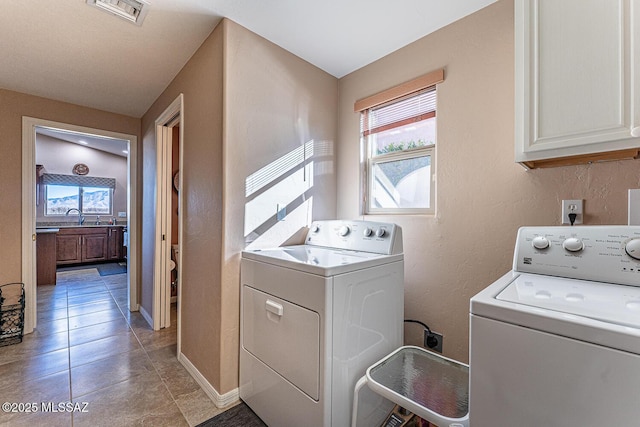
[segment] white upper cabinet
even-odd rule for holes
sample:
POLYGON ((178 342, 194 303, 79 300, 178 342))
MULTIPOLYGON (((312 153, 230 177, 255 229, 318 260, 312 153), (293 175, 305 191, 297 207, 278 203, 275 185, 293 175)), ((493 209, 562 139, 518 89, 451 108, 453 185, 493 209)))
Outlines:
POLYGON ((633 128, 640 126, 640 36, 639 8, 635 5, 636 0, 515 0, 515 18, 516 146, 515 153, 516 161, 528 167, 540 167, 611 159, 632 158, 639 154, 640 139, 632 136, 633 128))

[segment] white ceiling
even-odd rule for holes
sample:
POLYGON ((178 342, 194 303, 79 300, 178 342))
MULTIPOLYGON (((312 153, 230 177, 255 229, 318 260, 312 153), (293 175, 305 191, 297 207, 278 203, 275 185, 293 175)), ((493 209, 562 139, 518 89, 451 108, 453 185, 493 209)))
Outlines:
POLYGON ((143 25, 137 26, 86 4, 84 0, 3 0, 0 15, 0 87, 16 91, 137 117, 141 117, 166 87, 223 17, 227 17, 333 75, 339 78, 495 1, 488 0, 329 0, 312 2, 308 0, 149 0, 150 8, 143 25))

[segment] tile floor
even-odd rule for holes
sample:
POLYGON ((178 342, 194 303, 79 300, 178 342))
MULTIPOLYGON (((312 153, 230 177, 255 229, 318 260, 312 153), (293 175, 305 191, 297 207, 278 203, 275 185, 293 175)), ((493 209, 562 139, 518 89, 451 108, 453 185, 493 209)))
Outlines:
POLYGON ((194 426, 220 413, 204 392, 176 359, 175 306, 172 312, 172 327, 154 332, 139 313, 130 313, 127 308, 126 274, 100 276, 95 268, 58 273, 56 286, 39 286, 37 300, 38 326, 34 333, 25 335, 22 343, 0 348, 0 402, 35 404, 36 413, 16 413, 0 411, 0 424, 31 427, 39 425, 56 426, 194 426), (42 412, 42 405, 56 405, 72 401, 71 408, 80 412, 42 412))

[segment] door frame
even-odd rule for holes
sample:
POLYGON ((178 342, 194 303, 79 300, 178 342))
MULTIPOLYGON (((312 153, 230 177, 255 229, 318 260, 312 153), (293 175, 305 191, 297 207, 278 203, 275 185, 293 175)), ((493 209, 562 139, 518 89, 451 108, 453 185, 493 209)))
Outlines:
POLYGON ((121 133, 58 122, 31 117, 22 116, 22 241, 21 250, 22 260, 21 271, 22 281, 25 285, 25 318, 24 333, 31 333, 37 325, 37 318, 36 249, 36 243, 35 160, 36 128, 41 127, 59 129, 67 131, 95 135, 128 141, 127 177, 128 181, 127 201, 128 217, 127 225, 129 238, 127 259, 128 263, 127 274, 129 311, 138 311, 139 307, 137 283, 138 268, 137 231, 138 206, 137 199, 138 188, 137 175, 137 136, 121 133))
MULTIPOLYGON (((184 123, 184 107, 183 94, 180 94, 155 121, 156 129, 156 209, 154 270, 152 320, 154 330, 170 327, 171 283, 171 270, 168 262, 171 256, 171 223, 172 163, 171 157, 172 143, 172 128, 179 125, 179 171, 183 171, 184 123)), ((177 263, 182 266, 183 207, 184 203, 183 191, 178 191, 178 243, 179 251, 177 263)), ((180 328, 181 324, 182 280, 182 268, 178 268, 177 277, 178 306, 177 315, 177 351, 180 352, 181 340, 180 328)), ((180 172, 178 188, 183 189, 183 173, 180 172)))

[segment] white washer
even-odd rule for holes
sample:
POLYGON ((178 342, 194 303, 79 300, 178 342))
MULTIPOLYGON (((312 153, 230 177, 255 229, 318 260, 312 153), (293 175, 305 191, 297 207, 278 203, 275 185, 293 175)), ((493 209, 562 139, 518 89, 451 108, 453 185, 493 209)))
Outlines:
POLYGON ((348 426, 351 418, 352 394, 356 382, 370 365, 403 344, 404 290, 404 264, 401 228, 393 224, 362 221, 319 221, 313 223, 307 235, 304 245, 244 251, 241 266, 241 307, 240 396, 267 425, 275 427, 300 426, 348 426))
POLYGON ((557 426, 561 427, 637 425, 640 421, 640 407, 638 400, 640 377, 640 226, 583 226, 579 227, 522 227, 518 233, 512 270, 473 298, 470 305, 470 403, 469 418, 471 427, 498 426, 557 426))

